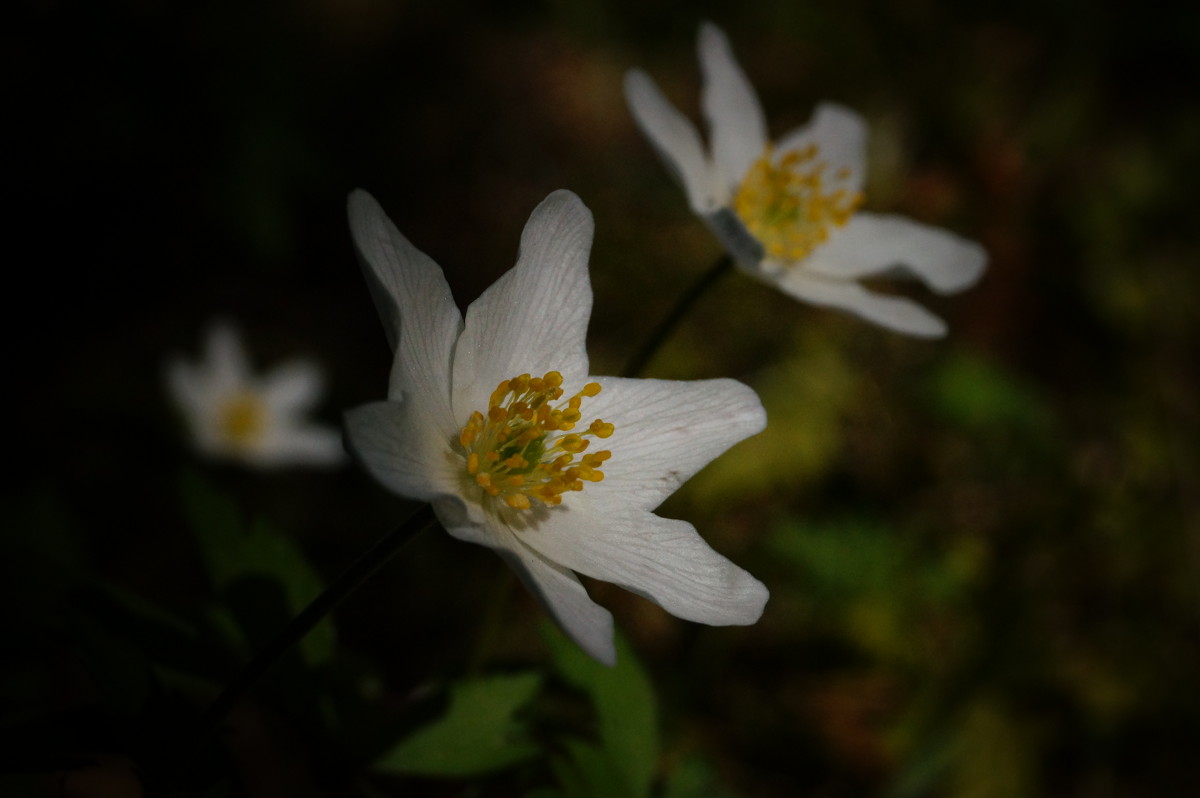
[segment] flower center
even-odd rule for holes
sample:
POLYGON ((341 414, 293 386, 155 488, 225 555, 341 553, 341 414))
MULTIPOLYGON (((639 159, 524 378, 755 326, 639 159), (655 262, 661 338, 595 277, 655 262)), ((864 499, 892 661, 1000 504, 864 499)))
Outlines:
POLYGON ((584 398, 597 396, 602 389, 598 383, 589 383, 578 393, 565 402, 554 403, 563 395, 561 374, 552 370, 539 379, 526 374, 501 382, 492 393, 486 415, 475 410, 460 431, 459 442, 464 451, 467 472, 476 484, 491 496, 500 498, 513 509, 529 509, 532 498, 548 506, 560 505, 563 492, 582 490, 584 481, 599 482, 605 477, 599 468, 612 454, 607 450, 583 454, 592 437, 605 439, 612 435, 615 426, 596 418, 584 432, 572 432, 581 418, 580 407, 584 398))
MULTIPOLYGON (((801 261, 827 239, 831 228, 845 225, 864 198, 860 192, 825 185, 826 162, 817 160, 818 149, 814 143, 801 150, 790 151, 775 161, 772 144, 768 144, 763 154, 752 166, 733 197, 733 208, 747 228, 761 242, 768 257, 790 262, 801 261)), ((850 173, 844 168, 833 175, 833 181, 844 181, 850 173)))
POLYGON ((240 393, 226 400, 220 409, 217 422, 219 433, 233 449, 248 449, 260 438, 266 425, 267 408, 259 397, 251 393, 240 393))

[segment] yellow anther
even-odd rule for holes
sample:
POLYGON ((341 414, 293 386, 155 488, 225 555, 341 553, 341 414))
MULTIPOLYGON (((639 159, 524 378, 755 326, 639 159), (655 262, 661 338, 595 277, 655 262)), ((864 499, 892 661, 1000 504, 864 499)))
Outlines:
POLYGON ((611 436, 615 429, 614 425, 610 423, 604 422, 597 418, 589 427, 589 431, 598 438, 605 439, 611 436))
POLYGON ((599 383, 589 383, 565 402, 558 403, 563 394, 561 372, 551 371, 540 377, 523 374, 501 382, 491 394, 486 412, 473 411, 458 436, 467 474, 484 494, 502 499, 509 508, 520 510, 531 508, 533 499, 545 506, 560 505, 562 493, 583 490, 584 482, 599 482, 605 477, 599 467, 612 455, 609 451, 583 453, 593 438, 607 438, 613 434, 614 426, 596 418, 583 433, 570 432, 582 418, 580 407, 584 399, 596 396, 602 390, 599 383))
MULTIPOLYGON (((761 243, 768 257, 788 263, 802 260, 827 239, 832 229, 845 225, 863 201, 862 193, 825 185, 826 162, 818 160, 818 147, 810 143, 804 149, 787 152, 776 160, 771 144, 752 166, 733 197, 732 207, 746 227, 761 243)), ((832 174, 832 182, 845 182, 851 175, 850 169, 842 167, 832 174)))
POLYGON ((561 439, 558 446, 564 451, 571 453, 576 453, 580 452, 586 447, 588 442, 580 436, 576 434, 570 434, 561 439))

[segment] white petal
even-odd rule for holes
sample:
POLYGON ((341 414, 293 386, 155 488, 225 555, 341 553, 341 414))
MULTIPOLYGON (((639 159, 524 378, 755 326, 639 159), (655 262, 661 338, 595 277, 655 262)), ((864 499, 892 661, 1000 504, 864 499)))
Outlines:
POLYGON ((450 450, 448 439, 442 437, 419 407, 408 403, 391 401, 371 403, 348 411, 345 417, 346 445, 371 475, 387 488, 401 496, 423 501, 430 501, 458 491, 458 476, 455 470, 455 456, 450 450))
MULTIPOLYGON (((616 659, 610 613, 592 601, 575 575, 561 566, 550 561, 522 542, 502 518, 494 515, 482 515, 471 519, 471 508, 460 500, 448 499, 434 503, 439 520, 450 534, 462 540, 481 544, 493 549, 504 558, 559 625, 585 652, 607 665, 613 665, 616 659)), ((500 511, 522 527, 522 516, 500 511)))
POLYGON ((840 170, 846 170, 847 176, 844 180, 839 180, 833 185, 854 192, 861 191, 865 180, 866 169, 867 125, 862 116, 846 107, 832 103, 821 103, 816 109, 809 124, 786 135, 777 142, 776 149, 779 154, 804 148, 811 144, 817 145, 818 159, 826 164, 825 177, 829 180, 836 177, 840 170))
POLYGON ((612 456, 604 465, 605 480, 585 487, 597 496, 611 496, 639 509, 652 510, 700 469, 737 442, 763 430, 767 417, 758 396, 748 387, 729 378, 688 382, 600 377, 601 394, 583 402, 584 424, 598 417, 616 426, 611 438, 593 441, 590 448, 611 450, 612 456))
POLYGON ((468 307, 465 326, 454 351, 453 382, 455 417, 464 422, 473 410, 486 411, 489 396, 501 381, 527 372, 536 377, 554 369, 562 373, 568 390, 587 374, 586 333, 593 299, 586 265, 593 235, 592 215, 577 196, 568 191, 555 191, 535 208, 523 232, 517 265, 502 276, 468 307))
POLYGON ((963 290, 977 282, 986 267, 987 254, 980 245, 943 229, 916 222, 902 216, 856 213, 843 230, 838 231, 804 263, 804 268, 812 272, 840 279, 850 279, 893 272, 915 277, 937 293, 948 294, 963 290))
POLYGON ((652 80, 642 70, 632 69, 625 74, 624 85, 627 104, 638 127, 650 142, 659 156, 683 187, 693 212, 702 213, 711 211, 716 200, 713 196, 710 169, 699 134, 694 125, 666 100, 652 80))
POLYGON ((707 21, 700 28, 698 46, 701 67, 704 79, 702 106, 710 127, 712 156, 723 188, 733 191, 756 159, 762 155, 767 143, 767 126, 761 106, 751 84, 733 56, 727 37, 721 29, 707 21))
POLYGON ((166 378, 169 393, 185 414, 191 415, 197 413, 199 409, 209 402, 209 396, 203 374, 182 358, 173 358, 166 366, 166 378))
POLYGON ((714 625, 745 625, 758 621, 769 594, 764 584, 708 546, 689 522, 660 518, 654 514, 593 501, 586 490, 573 498, 565 513, 552 513, 549 520, 519 537, 546 558, 579 573, 615 584, 650 599, 678 618, 714 625))
POLYGON ((317 402, 323 389, 323 379, 320 369, 313 362, 306 360, 295 360, 278 366, 262 379, 261 390, 265 401, 276 412, 285 413, 309 408, 317 402))
POLYGON ((588 654, 603 664, 611 666, 617 661, 613 637, 613 622, 611 614, 592 600, 576 576, 569 571, 547 560, 528 548, 522 547, 515 550, 498 550, 525 584, 535 595, 566 634, 588 654))
MULTIPOLYGON (((458 495, 445 495, 433 501, 433 508, 444 530, 454 537, 467 542, 491 548, 502 548, 506 540, 497 538, 496 534, 488 528, 488 521, 485 511, 474 500, 469 501, 458 495)), ((483 491, 477 491, 481 496, 483 491)))
POLYGON ((269 466, 302 465, 338 465, 346 461, 346 453, 343 447, 341 433, 334 429, 316 425, 305 425, 280 429, 262 442, 255 456, 260 465, 269 466))
POLYGON ((764 276, 763 279, 776 282, 781 290, 805 302, 846 310, 867 320, 896 331, 920 337, 934 338, 945 336, 946 323, 908 298, 872 293, 854 281, 837 280, 809 273, 805 267, 796 266, 787 268, 774 278, 764 276))
POLYGON ((450 410, 450 364, 454 343, 462 327, 462 320, 441 270, 434 261, 414 247, 395 227, 372 197, 363 190, 355 190, 349 197, 348 212, 352 235, 363 263, 368 285, 395 353, 388 396, 420 405, 434 422, 449 433, 454 429, 454 420, 450 410))
POLYGON ((203 366, 207 372, 205 379, 208 390, 214 393, 240 389, 244 387, 250 378, 250 368, 246 354, 236 329, 231 323, 222 320, 212 323, 207 334, 205 360, 203 366))

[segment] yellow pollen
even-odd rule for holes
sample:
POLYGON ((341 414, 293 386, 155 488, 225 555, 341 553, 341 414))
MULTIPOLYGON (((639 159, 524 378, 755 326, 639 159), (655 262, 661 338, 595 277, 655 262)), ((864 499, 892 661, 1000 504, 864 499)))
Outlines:
MULTIPOLYGON (((827 240, 831 229, 845 225, 864 199, 862 193, 841 188, 830 188, 825 185, 826 162, 819 160, 816 145, 788 152, 776 160, 772 145, 768 144, 763 154, 753 165, 733 197, 733 208, 747 228, 763 245, 767 257, 786 262, 797 262, 808 256, 812 250, 827 240)), ((833 181, 844 181, 851 175, 848 169, 840 168, 833 175, 833 181)))
POLYGON ((539 378, 524 374, 501 382, 492 393, 486 413, 474 411, 460 431, 458 441, 464 456, 466 473, 485 494, 502 500, 508 507, 519 510, 530 509, 533 500, 548 506, 560 505, 564 492, 582 490, 585 482, 601 482, 605 476, 599 467, 612 456, 609 450, 584 453, 593 438, 606 439, 616 430, 613 424, 595 418, 582 433, 572 431, 582 418, 580 408, 584 399, 598 395, 602 389, 598 383, 588 383, 576 394, 563 402, 562 374, 552 371, 539 378))
POLYGON ((220 435, 231 448, 244 450, 251 448, 261 436, 266 426, 267 409, 263 401, 257 396, 251 393, 240 393, 226 400, 219 412, 217 422, 220 435))

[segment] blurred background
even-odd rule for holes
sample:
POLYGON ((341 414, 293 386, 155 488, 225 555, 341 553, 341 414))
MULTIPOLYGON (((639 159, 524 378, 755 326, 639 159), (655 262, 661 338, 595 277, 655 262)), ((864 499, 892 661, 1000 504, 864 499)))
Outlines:
MULTIPOLYGON (((721 254, 624 110, 622 73, 640 65, 690 117, 699 121, 695 33, 703 18, 721 24, 761 98, 775 137, 803 123, 821 99, 855 107, 872 123, 867 209, 902 213, 980 241, 992 257, 982 283, 956 298, 914 294, 950 322, 946 340, 916 341, 790 299, 737 273, 724 276, 649 366, 647 377, 743 379, 761 393, 771 425, 699 474, 660 511, 695 523, 713 546, 765 581, 773 595, 760 624, 742 629, 695 627, 609 585, 588 584, 614 615, 656 698, 644 792, 669 796, 1099 796, 1187 794, 1200 777, 1200 321, 1200 147, 1200 11, 1061 0, 960 3, 914 0, 708 2, 564 0, 513 3, 302 0, 290 3, 16 0, 3 31, 4 181, 10 280, 5 342, 8 471, 0 505, 0 584, 6 633, 0 643, 0 786, 31 795, 134 795, 225 679, 298 605, 413 509, 355 469, 258 471, 197 459, 164 387, 163 368, 173 355, 198 359, 208 321, 220 315, 240 325, 256 368, 311 356, 328 378, 321 421, 385 394, 390 354, 351 248, 343 207, 351 188, 371 190, 407 237, 441 264, 463 307, 512 264, 526 216, 550 190, 572 188, 594 212, 592 372, 616 374, 678 295, 721 254), (228 577, 248 562, 258 581, 228 577)), ((605 795, 569 780, 563 735, 608 740, 603 712, 588 704, 539 625, 544 615, 491 552, 428 533, 338 610, 334 625, 257 695, 251 733, 212 752, 181 795, 605 795), (513 717, 532 752, 481 772, 376 766, 383 751, 444 710, 423 700, 456 680, 516 672, 544 674, 543 689, 513 717)))

